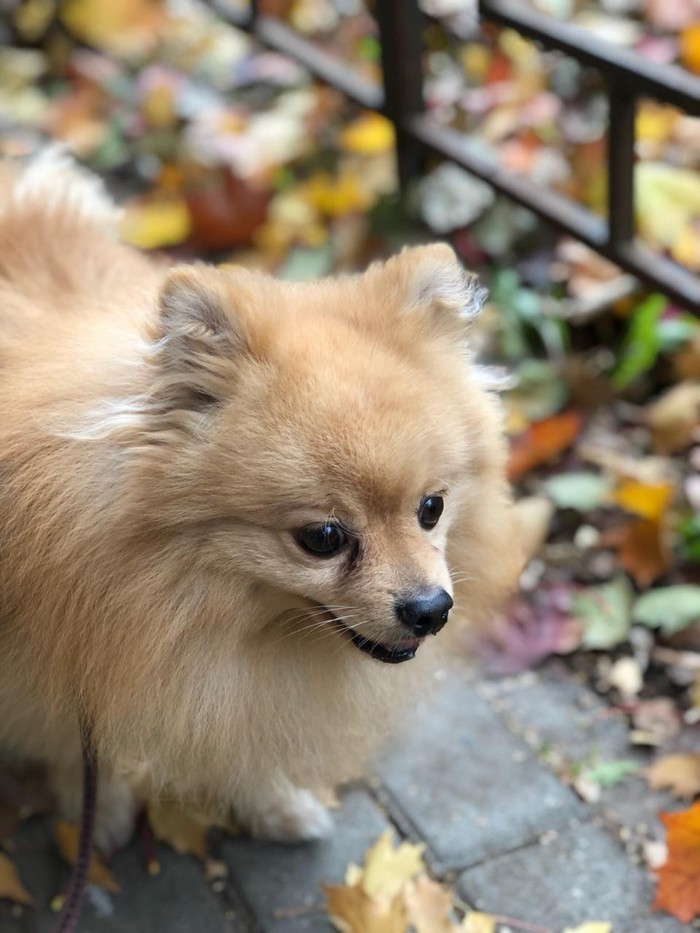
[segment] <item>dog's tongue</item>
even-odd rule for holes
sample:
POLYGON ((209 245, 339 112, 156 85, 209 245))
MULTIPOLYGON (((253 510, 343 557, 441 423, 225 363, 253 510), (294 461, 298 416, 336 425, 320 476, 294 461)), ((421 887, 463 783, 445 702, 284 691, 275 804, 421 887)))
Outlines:
POLYGON ((416 638, 407 638, 397 643, 394 650, 403 651, 416 651, 422 643, 422 639, 416 638))

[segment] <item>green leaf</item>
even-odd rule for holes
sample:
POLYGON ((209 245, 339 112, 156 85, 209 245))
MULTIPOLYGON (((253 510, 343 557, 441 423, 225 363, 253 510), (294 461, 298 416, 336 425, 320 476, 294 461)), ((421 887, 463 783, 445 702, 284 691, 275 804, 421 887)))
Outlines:
POLYGON ((310 281, 327 275, 332 271, 333 259, 333 250, 331 244, 327 244, 317 249, 310 249, 299 247, 292 249, 278 270, 278 276, 283 279, 294 281, 310 281))
POLYGON ((628 759, 600 762, 584 770, 582 775, 585 779, 602 787, 610 787, 615 785, 629 775, 637 772, 641 769, 639 763, 628 759))
POLYGON ((582 512, 588 511, 598 507, 604 502, 607 494, 612 489, 612 483, 610 479, 597 473, 581 471, 577 472, 563 473, 553 477, 541 483, 541 490, 552 499, 558 508, 572 508, 582 512))
POLYGON ((516 387, 508 393, 510 398, 517 400, 517 406, 521 407, 529 421, 540 421, 560 411, 568 401, 568 389, 555 367, 546 361, 533 359, 524 360, 518 367, 515 374, 517 381, 516 387))
POLYGON ((669 302, 665 296, 658 294, 652 294, 638 307, 633 316, 623 342, 617 367, 612 378, 615 389, 624 389, 640 375, 650 369, 654 364, 660 350, 660 339, 658 326, 659 318, 669 302))
POLYGON ((700 586, 688 584, 657 588, 649 591, 640 596, 634 604, 632 612, 633 621, 653 628, 660 628, 664 634, 673 634, 700 620, 700 586))
POLYGON ((614 647, 626 639, 631 623, 630 611, 632 598, 631 586, 625 575, 619 575, 608 583, 599 586, 589 587, 575 595, 572 601, 572 615, 584 623, 582 646, 589 649, 604 650, 614 647))

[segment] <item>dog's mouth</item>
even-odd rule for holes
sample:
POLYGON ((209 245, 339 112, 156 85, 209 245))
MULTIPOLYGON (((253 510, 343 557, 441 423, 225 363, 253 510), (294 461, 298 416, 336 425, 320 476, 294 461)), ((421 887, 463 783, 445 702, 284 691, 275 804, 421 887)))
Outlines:
POLYGON ((330 611, 326 609, 329 618, 336 627, 360 650, 373 659, 389 664, 398 664, 413 659, 424 639, 415 637, 402 639, 390 646, 363 636, 345 624, 330 611))

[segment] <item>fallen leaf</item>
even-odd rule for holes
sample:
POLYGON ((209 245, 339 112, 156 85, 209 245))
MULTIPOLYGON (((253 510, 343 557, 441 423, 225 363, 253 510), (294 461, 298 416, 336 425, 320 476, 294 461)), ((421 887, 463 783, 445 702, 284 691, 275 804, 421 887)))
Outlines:
POLYGON ((672 754, 663 757, 650 766, 646 773, 649 786, 654 790, 668 788, 677 796, 683 798, 691 798, 700 793, 700 753, 693 754, 672 754))
POLYGON ((584 471, 573 471, 554 476, 544 481, 541 485, 541 490, 552 499, 559 508, 573 508, 581 512, 589 511, 602 505, 612 486, 611 479, 601 474, 584 471))
POLYGON ((580 432, 583 423, 581 415, 572 410, 570 410, 533 424, 522 434, 512 440, 508 468, 509 480, 515 482, 535 467, 553 460, 571 446, 580 432))
POLYGON ((141 249, 156 249, 180 244, 188 238, 191 227, 191 219, 186 202, 181 197, 154 197, 133 201, 127 205, 120 221, 120 234, 123 240, 141 249))
POLYGON ((662 526, 658 521, 639 520, 609 530, 602 535, 600 542, 602 546, 615 548, 617 552, 617 560, 620 567, 627 571, 640 588, 647 588, 670 569, 673 554, 667 544, 662 526))
POLYGON ((495 933, 496 929, 496 921, 494 917, 488 914, 470 911, 464 918, 462 924, 458 929, 463 933, 495 933))
POLYGON ((683 29, 680 36, 679 51, 681 61, 686 68, 696 74, 700 74, 700 22, 696 22, 683 29))
POLYGON ((622 657, 615 661, 607 674, 606 678, 609 684, 618 690, 625 701, 633 700, 640 692, 643 686, 643 674, 638 660, 633 657, 622 657))
POLYGON ((452 893, 442 885, 423 874, 418 877, 415 881, 408 884, 404 893, 404 901, 407 913, 407 920, 416 933, 453 933, 455 928, 451 918, 452 914, 452 893))
POLYGON ((5 853, 0 852, 0 899, 7 899, 19 904, 30 906, 33 904, 32 898, 28 892, 24 887, 13 863, 5 853))
POLYGON ((612 787, 624 780, 626 777, 639 771, 640 765, 635 761, 625 759, 620 760, 600 762, 584 770, 581 776, 588 782, 603 787, 612 787))
POLYGON ((687 810, 674 813, 661 812, 659 817, 667 829, 668 858, 658 871, 658 885, 652 909, 664 910, 685 924, 700 916, 700 801, 687 810))
POLYGON ((325 884, 326 906, 331 923, 341 933, 406 933, 406 914, 402 899, 397 897, 392 899, 384 898, 380 900, 370 897, 359 884, 349 885, 330 886, 325 884))
POLYGON ((630 611, 632 596, 631 586, 624 575, 619 575, 608 583, 583 589, 574 594, 571 606, 571 614, 584 624, 582 644, 585 648, 597 650, 612 648, 624 641, 628 634, 631 622, 630 611))
POLYGON ((86 0, 66 0, 60 7, 60 18, 69 31, 88 44, 113 53, 126 55, 145 54, 159 41, 166 19, 166 12, 162 0, 86 0))
MULTIPOLYGON (((668 303, 666 297, 653 293, 635 310, 621 348, 617 366, 612 378, 613 386, 619 390, 624 389, 638 377, 651 368, 656 361, 660 348, 658 321, 668 303)), ((676 233, 674 227, 674 234, 667 246, 669 246, 675 241, 676 233)), ((658 208, 647 207, 650 212, 658 208)), ((653 179, 648 185, 653 187, 653 179)))
POLYGON ((148 821, 156 839, 167 844, 179 854, 191 854, 204 863, 208 858, 207 833, 212 824, 206 817, 171 801, 150 801, 147 808, 148 821))
POLYGON ((683 629, 700 619, 700 586, 688 584, 653 589, 637 598, 632 609, 632 621, 654 628, 660 628, 665 635, 670 635, 683 629))
MULTIPOLYGON (((78 826, 59 819, 56 823, 54 831, 54 838, 62 858, 70 865, 74 865, 78 853, 79 830, 78 826)), ((88 883, 101 887, 113 893, 119 893, 120 886, 112 873, 106 866, 97 852, 93 850, 90 859, 88 874, 88 883)))
POLYGON ((340 144, 343 150, 354 154, 367 155, 375 155, 383 153, 392 149, 395 142, 395 136, 393 124, 385 117, 378 113, 368 112, 352 121, 345 126, 340 136, 340 144))
POLYGON ((425 845, 402 842, 394 849, 392 830, 388 828, 366 854, 360 883, 364 891, 371 897, 395 897, 408 882, 426 869, 422 856, 425 845))
POLYGON ((655 452, 662 454, 672 454, 683 450, 692 445, 700 427, 700 383, 685 381, 671 388, 652 404, 646 407, 646 419, 651 431, 652 445, 655 452))
POLYGON ((674 486, 669 483, 645 483, 631 480, 622 483, 611 493, 610 500, 627 511, 647 520, 656 521, 661 518, 671 502, 674 492, 674 486))
POLYGON ((548 498, 541 496, 523 497, 515 503, 514 509, 520 533, 520 546, 526 563, 535 557, 547 538, 554 509, 552 502, 548 498))

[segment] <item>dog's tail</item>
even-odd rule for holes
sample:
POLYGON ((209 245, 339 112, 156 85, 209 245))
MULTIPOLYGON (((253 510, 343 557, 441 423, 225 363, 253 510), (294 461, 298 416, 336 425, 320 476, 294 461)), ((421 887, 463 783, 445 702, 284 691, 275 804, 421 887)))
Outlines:
POLYGON ((100 240, 115 240, 118 211, 99 180, 81 167, 59 146, 49 146, 20 167, 8 160, 0 163, 0 293, 10 289, 44 305, 48 296, 68 295, 80 285, 84 287, 86 275, 91 275, 90 263, 85 262, 86 245, 99 248, 100 240))

